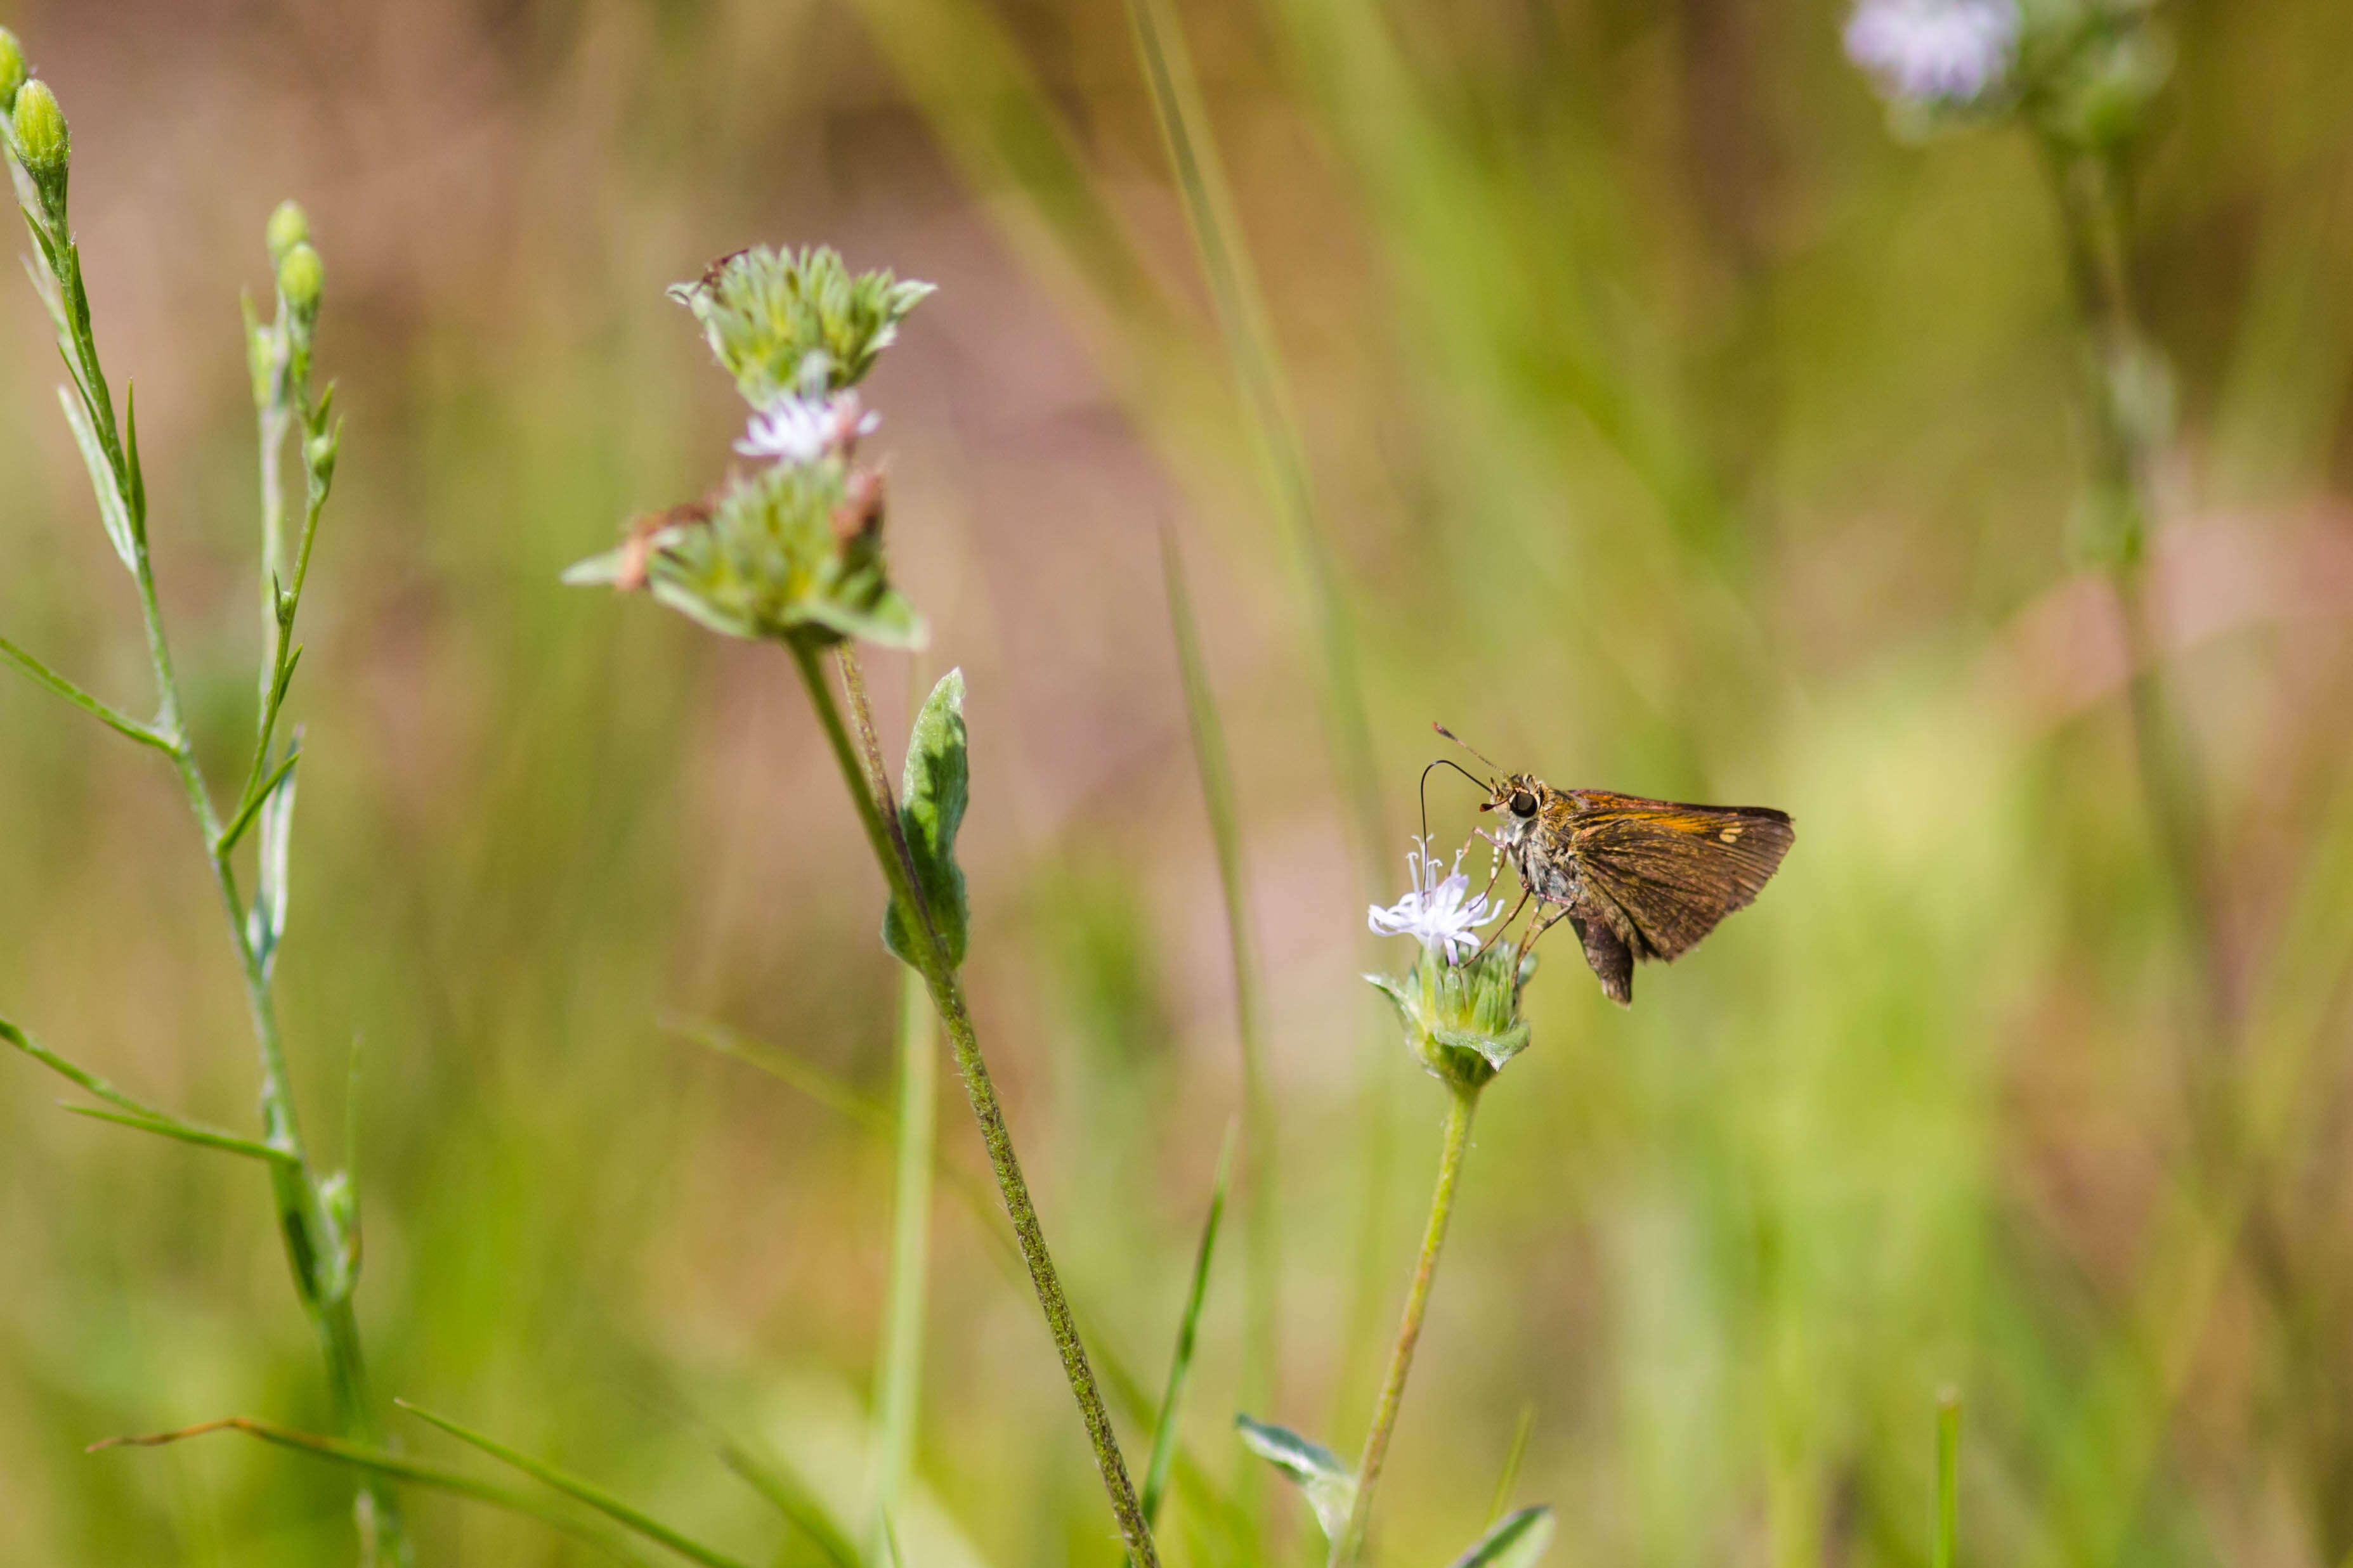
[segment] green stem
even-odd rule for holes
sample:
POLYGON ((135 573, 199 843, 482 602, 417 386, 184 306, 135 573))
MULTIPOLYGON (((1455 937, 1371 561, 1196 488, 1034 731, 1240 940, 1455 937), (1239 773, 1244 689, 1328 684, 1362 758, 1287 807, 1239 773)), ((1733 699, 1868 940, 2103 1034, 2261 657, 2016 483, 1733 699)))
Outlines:
MULTIPOLYGON (((94 340, 77 247, 66 235, 51 234, 62 319, 95 428, 121 502, 132 521, 132 569, 159 705, 153 731, 164 743, 206 847, 206 856, 239 958, 260 1063, 264 1142, 291 1157, 270 1164, 271 1190, 297 1294, 322 1346, 333 1402, 347 1436, 378 1446, 382 1440, 350 1296, 353 1272, 343 1263, 343 1238, 321 1196, 301 1138, 267 973, 248 931, 245 910, 224 845, 223 826, 182 720, 182 702, 154 582, 145 525, 143 481, 121 437, 94 340)), ((357 1484, 364 1562, 406 1566, 412 1559, 397 1498, 387 1483, 371 1475, 357 1484)))
POLYGON ((935 1131, 936 1062, 934 1032, 925 978, 913 968, 902 969, 898 1047, 899 1100, 897 1117, 891 1273, 884 1317, 885 1328, 877 1397, 878 1426, 867 1559, 881 1562, 885 1529, 912 1467, 920 1405, 935 1131))
POLYGON ((1372 1499, 1383 1467, 1414 1355, 1450 1219, 1480 1088, 1456 1085, 1445 1126, 1440 1163, 1420 1254, 1401 1322, 1356 1475, 1355 1494, 1346 1523, 1333 1540, 1326 1568, 1347 1568, 1361 1553, 1369 1519, 1372 1499))
MULTIPOLYGON (((870 776, 870 762, 862 761, 814 650, 796 642, 788 645, 834 753, 875 857, 895 900, 916 915, 914 945, 934 1009, 944 1023, 1002 1199, 1019 1242, 1023 1258, 1085 1426, 1123 1538, 1140 1568, 1157 1568, 1157 1554, 1026 1184, 955 968, 950 964, 918 887, 893 813, 886 824, 882 803, 889 800, 887 779, 870 776)), ((871 715, 860 711, 860 729, 871 731, 871 715)))

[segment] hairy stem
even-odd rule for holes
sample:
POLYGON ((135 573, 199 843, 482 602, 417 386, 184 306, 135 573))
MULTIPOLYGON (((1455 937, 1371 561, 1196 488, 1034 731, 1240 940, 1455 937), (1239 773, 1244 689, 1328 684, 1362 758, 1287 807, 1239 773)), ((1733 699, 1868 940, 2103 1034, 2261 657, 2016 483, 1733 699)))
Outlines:
POLYGON ((1422 1246, 1402 1319, 1357 1471, 1355 1495, 1346 1524, 1333 1539, 1326 1568, 1347 1568, 1361 1553, 1368 1524, 1372 1500, 1395 1426, 1449 1224, 1480 1089, 1456 1085, 1444 1130, 1440 1164, 1422 1246))
MULTIPOLYGON (((851 795, 872 851, 894 897, 913 914, 919 966, 950 1042, 1003 1201, 1019 1243, 1022 1256, 1091 1442, 1123 1539, 1140 1568, 1157 1568, 1157 1553, 1019 1166, 999 1101, 980 1049, 960 982, 920 893, 894 808, 886 819, 887 781, 871 782, 880 773, 879 746, 861 759, 814 649, 788 644, 851 795)), ((861 732, 871 734, 871 716, 860 700, 857 716, 861 732)), ((855 660, 843 660, 847 679, 854 680, 855 660)), ((862 698, 862 681, 849 687, 854 700, 862 698)))

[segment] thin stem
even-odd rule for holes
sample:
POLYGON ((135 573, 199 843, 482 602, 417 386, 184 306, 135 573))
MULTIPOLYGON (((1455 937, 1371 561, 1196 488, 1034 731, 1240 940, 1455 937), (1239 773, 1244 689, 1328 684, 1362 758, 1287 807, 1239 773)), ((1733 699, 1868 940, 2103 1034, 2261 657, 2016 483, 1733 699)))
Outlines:
POLYGON ((2126 659, 2127 710, 2140 788, 2184 931, 2196 959, 2198 1042, 2190 1054, 2184 1088, 2200 1159, 2212 1173, 2234 1156, 2219 1060, 2233 1030, 2229 967, 2216 919, 2218 896, 2203 776, 2162 680, 2163 653, 2150 606, 2146 541, 2157 510, 2156 473, 2162 453, 2162 436, 2147 413, 2128 406, 2129 386, 2147 380, 2156 355, 2140 321, 2127 268, 2121 172, 2111 160, 2045 147, 2046 165, 2059 202, 2071 281, 2087 337, 2084 363, 2092 419, 2094 504, 2103 532, 2100 553, 2118 607, 2126 659))
MULTIPOLYGON (((860 758, 814 650, 798 644, 788 644, 892 896, 914 915, 914 948, 935 1009, 944 1024, 1006 1208, 1018 1239, 1024 1261, 1081 1413, 1124 1541, 1141 1568, 1157 1568, 1158 1556, 1038 1219, 990 1075, 982 1056, 960 983, 922 897, 895 819, 886 825, 876 791, 869 787, 870 763, 860 758)), ((871 732, 871 713, 860 712, 860 728, 871 732)))
MULTIPOLYGON (((77 247, 67 234, 43 231, 58 289, 59 323, 116 495, 131 524, 132 564, 159 707, 152 730, 171 761, 207 851, 206 856, 237 952, 260 1063, 264 1143, 290 1157, 270 1163, 270 1184, 297 1295, 319 1339, 335 1407, 347 1435, 365 1443, 382 1444, 350 1294, 353 1281, 342 1233, 322 1197, 303 1145, 264 959, 248 932, 247 913, 225 846, 223 826, 183 721, 181 696, 160 608, 147 540, 143 484, 133 438, 126 451, 97 352, 77 247)), ((387 1482, 370 1475, 356 1486, 364 1562, 404 1567, 413 1560, 396 1496, 387 1482)), ((269 664, 280 664, 273 646, 269 664)))
POLYGON ((867 1557, 879 1563, 884 1545, 883 1531, 912 1468, 920 1405, 936 1114, 936 1042, 926 982, 921 972, 910 967, 902 970, 898 1048, 899 1100, 897 1116, 891 1273, 884 1317, 885 1328, 876 1405, 878 1427, 867 1557))
POLYGON ((1371 1503, 1394 1429, 1448 1226, 1480 1089, 1457 1085, 1445 1125, 1440 1163, 1421 1250, 1397 1339, 1356 1475, 1356 1490, 1346 1524, 1333 1541, 1326 1568, 1347 1568, 1360 1555, 1368 1524, 1371 1503))

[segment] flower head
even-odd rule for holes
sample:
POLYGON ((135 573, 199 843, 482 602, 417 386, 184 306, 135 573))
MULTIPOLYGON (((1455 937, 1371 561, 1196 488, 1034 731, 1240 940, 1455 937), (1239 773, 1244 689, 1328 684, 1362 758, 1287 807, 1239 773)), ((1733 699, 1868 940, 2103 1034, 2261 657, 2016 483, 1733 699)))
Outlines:
POLYGON ((1979 100, 1999 86, 2010 67, 2021 23, 2016 0, 1860 0, 1844 30, 1843 42, 1848 57, 1874 78, 1883 96, 1906 102, 1963 104, 1979 100))
POLYGON ((787 395, 778 397, 753 415, 744 435, 734 443, 734 450, 746 457, 773 458, 790 463, 808 463, 827 455, 846 452, 857 439, 879 429, 880 415, 863 409, 854 390, 829 395, 787 395))
POLYGON ((1407 858, 1412 888, 1397 904, 1385 909, 1375 905, 1368 911, 1368 925, 1377 935, 1412 935, 1451 964, 1460 963, 1481 945, 1476 930, 1503 912, 1500 900, 1492 904, 1485 893, 1467 898, 1470 879, 1460 868, 1462 851, 1457 851, 1451 869, 1442 870, 1425 839, 1417 838, 1407 858))

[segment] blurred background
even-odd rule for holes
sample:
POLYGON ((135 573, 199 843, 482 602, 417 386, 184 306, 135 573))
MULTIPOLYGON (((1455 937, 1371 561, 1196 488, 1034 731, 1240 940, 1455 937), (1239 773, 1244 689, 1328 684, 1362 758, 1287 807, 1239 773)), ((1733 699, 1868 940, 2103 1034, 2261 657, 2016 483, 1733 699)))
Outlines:
MULTIPOLYGON (((2205 923, 2187 921, 2157 850, 2126 704, 2124 641, 2075 521, 2088 458, 2073 309, 2056 209, 2032 142, 2004 130, 1892 140, 1882 106, 1840 52, 1838 0, 1183 0, 1178 11, 1299 444, 1253 417, 1254 368, 1238 374, 1120 8, 1068 0, 415 0, 401 6, 21 3, 6 17, 70 118, 76 227, 118 388, 135 378, 159 570, 197 724, 221 773, 249 742, 257 544, 249 393, 236 297, 267 291, 262 224, 280 196, 306 204, 329 274, 319 358, 348 421, 292 710, 307 729, 291 922, 280 968, 313 1144, 355 1162, 366 1202, 360 1300, 378 1382, 763 1556, 770 1516, 714 1459, 715 1433, 756 1442, 856 1520, 887 1270, 889 1139, 830 1105, 680 1037, 714 1020, 883 1106, 892 1093, 893 967, 875 939, 881 886, 787 661, 639 603, 560 588, 636 512, 694 495, 723 469, 741 410, 683 311, 661 297, 712 257, 756 241, 833 245, 939 287, 870 384, 892 480, 895 574, 934 627, 933 646, 871 657, 886 739, 904 734, 906 688, 960 665, 976 773, 964 858, 974 884, 976 1008, 1052 1240, 1101 1351, 1158 1385, 1219 1145, 1240 1099, 1234 987, 1216 865, 1164 595, 1164 532, 1182 557, 1229 742, 1279 1141, 1270 1196, 1281 1260, 1279 1380, 1258 1413, 1355 1453, 1419 1232, 1444 1095, 1357 975, 1404 966, 1363 911, 1397 897, 1432 719, 1556 784, 1783 807, 1799 825, 1794 852, 1756 909, 1609 1005, 1565 941, 1530 990, 1535 1043, 1488 1096, 1382 1498, 1382 1560, 1449 1562, 1478 1531, 1526 1420, 1515 1500, 1560 1511, 1555 1563, 1782 1564, 1925 1562, 1936 1396, 1965 1398, 1964 1556, 1979 1562, 2335 1567, 2353 1554, 2353 11, 2330 0, 2183 3, 2155 122, 2132 166, 2127 261, 2156 343, 2172 359, 2181 435, 2157 476, 2163 502, 2148 574, 2164 692, 2204 776, 2213 873, 2205 923), (2201 1094, 2249 1108, 2244 1155, 2211 1180, 2191 1156, 2201 1094)), ((37 1069, 0 1060, 0 1560, 10 1563, 314 1563, 352 1558, 348 1478, 236 1437, 86 1457, 101 1436, 235 1414, 329 1422, 314 1345, 291 1298, 260 1173, 63 1114, 37 1069)), ((254 1127, 252 1047, 201 853, 164 767, 29 686, 0 680, 0 1011, 138 1094, 235 1129, 254 1127)), ((1092 1462, 1026 1286, 955 1190, 986 1172, 945 1072, 921 1484, 900 1529, 922 1567, 1109 1564, 1116 1559, 1092 1462)), ((29 289, 0 306, 0 630, 136 712, 149 701, 134 602, 113 566, 51 388, 57 367, 29 289)), ((1251 1485, 1229 1420, 1240 1399, 1241 1250, 1220 1257, 1185 1428, 1200 1470, 1221 1488, 1251 1485)), ((421 1562, 587 1561, 528 1520, 420 1495, 421 1562)), ((1183 1493, 1166 1530, 1173 1560, 1221 1561, 1183 1493)), ((1444 843, 1473 823, 1470 786, 1432 781, 1432 826, 1444 843)), ((1303 1561, 1314 1527, 1282 1491, 1269 1561, 1303 1561)), ((412 1423, 403 1440, 438 1459, 481 1462, 412 1423)))

